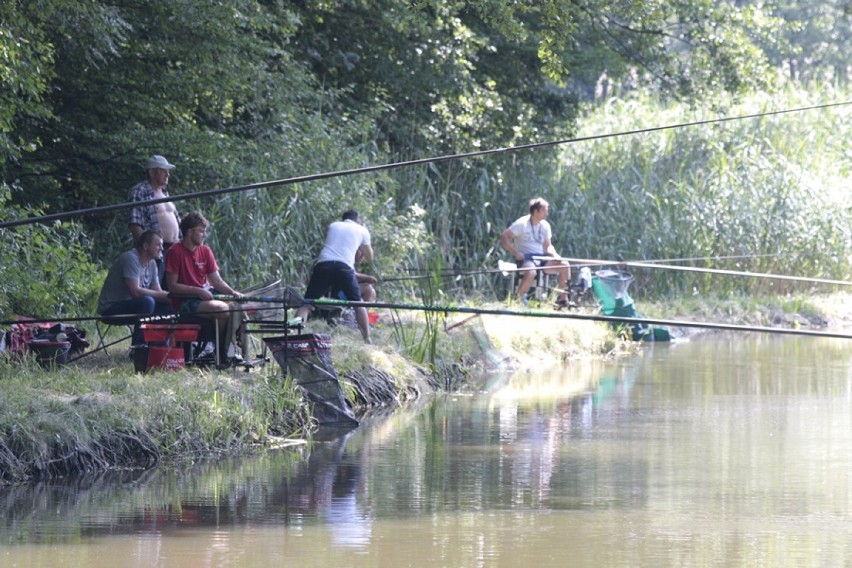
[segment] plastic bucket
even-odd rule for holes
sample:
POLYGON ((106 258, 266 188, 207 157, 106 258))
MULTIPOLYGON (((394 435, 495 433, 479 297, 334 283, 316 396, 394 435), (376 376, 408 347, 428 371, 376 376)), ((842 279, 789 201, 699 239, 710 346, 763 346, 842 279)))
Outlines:
POLYGON ((67 357, 71 346, 70 342, 66 341, 33 340, 27 343, 30 350, 35 353, 37 361, 44 368, 58 367, 64 365, 67 361, 67 357))
POLYGON ((135 373, 144 373, 150 370, 158 369, 159 370, 174 371, 185 368, 185 356, 183 347, 167 346, 156 346, 140 345, 131 347, 135 373))

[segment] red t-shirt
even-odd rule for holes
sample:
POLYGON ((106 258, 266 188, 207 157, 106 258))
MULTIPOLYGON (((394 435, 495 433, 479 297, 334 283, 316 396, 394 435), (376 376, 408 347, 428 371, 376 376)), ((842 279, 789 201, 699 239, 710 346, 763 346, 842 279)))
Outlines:
MULTIPOLYGON (((202 288, 210 288, 207 275, 218 271, 219 269, 211 249, 205 245, 200 245, 191 253, 182 242, 170 247, 167 254, 165 269, 166 273, 177 273, 177 283, 202 288)), ((181 301, 177 301, 178 306, 181 301)))

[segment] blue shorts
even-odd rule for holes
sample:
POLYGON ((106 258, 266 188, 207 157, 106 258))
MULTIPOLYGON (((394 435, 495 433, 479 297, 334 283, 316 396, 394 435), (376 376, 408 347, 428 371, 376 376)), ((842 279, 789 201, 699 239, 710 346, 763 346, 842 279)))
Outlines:
POLYGON ((532 262, 535 266, 539 267, 543 265, 546 261, 534 259, 534 257, 540 257, 545 255, 538 253, 524 253, 524 259, 516 261, 516 266, 521 269, 526 262, 532 262))
POLYGON ((307 300, 323 298, 333 290, 342 294, 345 299, 351 301, 358 301, 362 300, 354 269, 345 263, 336 261, 326 261, 315 264, 304 297, 307 300))

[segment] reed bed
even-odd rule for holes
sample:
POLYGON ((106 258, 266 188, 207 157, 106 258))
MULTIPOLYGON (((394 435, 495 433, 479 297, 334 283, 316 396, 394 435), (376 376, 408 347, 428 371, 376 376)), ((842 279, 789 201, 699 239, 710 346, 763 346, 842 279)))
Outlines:
MULTIPOLYGON (((225 195, 190 205, 202 209, 213 223, 210 239, 226 278, 241 287, 274 277, 300 289, 305 284, 329 223, 350 207, 360 210, 372 234, 376 259, 361 269, 388 280, 378 289, 383 300, 409 300, 420 293, 416 281, 404 279, 430 273, 436 263, 424 260, 438 254, 445 276, 466 272, 464 278, 442 277, 440 293, 451 299, 494 299, 504 292, 504 279, 493 273, 498 259, 506 258, 498 237, 508 224, 528 211, 527 200, 539 194, 550 200, 555 245, 565 256, 619 260, 737 256, 750 257, 704 265, 725 269, 847 279, 852 268, 852 192, 850 186, 852 163, 847 147, 852 122, 848 107, 840 107, 659 131, 408 167, 225 195)), ((849 92, 817 85, 735 99, 719 98, 709 102, 662 103, 639 94, 586 107, 577 124, 577 136, 598 135, 847 100, 849 92)), ((237 183, 334 171, 428 156, 392 156, 361 135, 363 144, 333 144, 326 135, 298 142, 278 156, 259 155, 233 173, 237 183)), ((655 297, 685 294, 775 294, 802 290, 798 285, 749 279, 636 270, 637 286, 655 297)))
MULTIPOLYGON (((752 256, 713 266, 735 270, 841 279, 849 279, 852 248, 852 199, 849 190, 850 159, 842 141, 850 135, 849 111, 842 107, 600 140, 584 148, 572 145, 564 149, 561 199, 554 215, 571 217, 574 256, 631 260, 732 255, 752 256)), ((755 96, 738 104, 730 100, 719 108, 700 111, 681 106, 663 107, 644 100, 614 101, 590 114, 580 135, 694 121, 720 115, 733 116, 818 104, 817 95, 791 91, 783 97, 755 96)), ((669 273, 658 270, 641 276, 653 294, 788 293, 794 287, 772 281, 669 273)))

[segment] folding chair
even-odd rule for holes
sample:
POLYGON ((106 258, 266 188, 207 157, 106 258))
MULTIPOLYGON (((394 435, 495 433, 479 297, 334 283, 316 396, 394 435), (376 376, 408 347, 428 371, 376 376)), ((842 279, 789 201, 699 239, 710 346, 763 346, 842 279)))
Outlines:
MULTIPOLYGON (((551 288, 551 277, 556 277, 556 275, 546 273, 542 266, 536 269, 536 277, 528 292, 533 294, 532 298, 540 302, 545 300, 551 288)), ((498 268, 504 276, 510 276, 509 299, 514 299, 518 284, 517 277, 518 273, 523 271, 517 267, 515 263, 498 260, 498 268)))
POLYGON ((132 336, 134 324, 127 323, 127 318, 117 318, 103 317, 95 320, 95 326, 98 337, 98 341, 94 349, 87 353, 90 354, 102 350, 107 353, 109 347, 131 338, 132 336), (115 327, 124 326, 127 331, 127 335, 109 343, 105 342, 109 327, 115 327))

